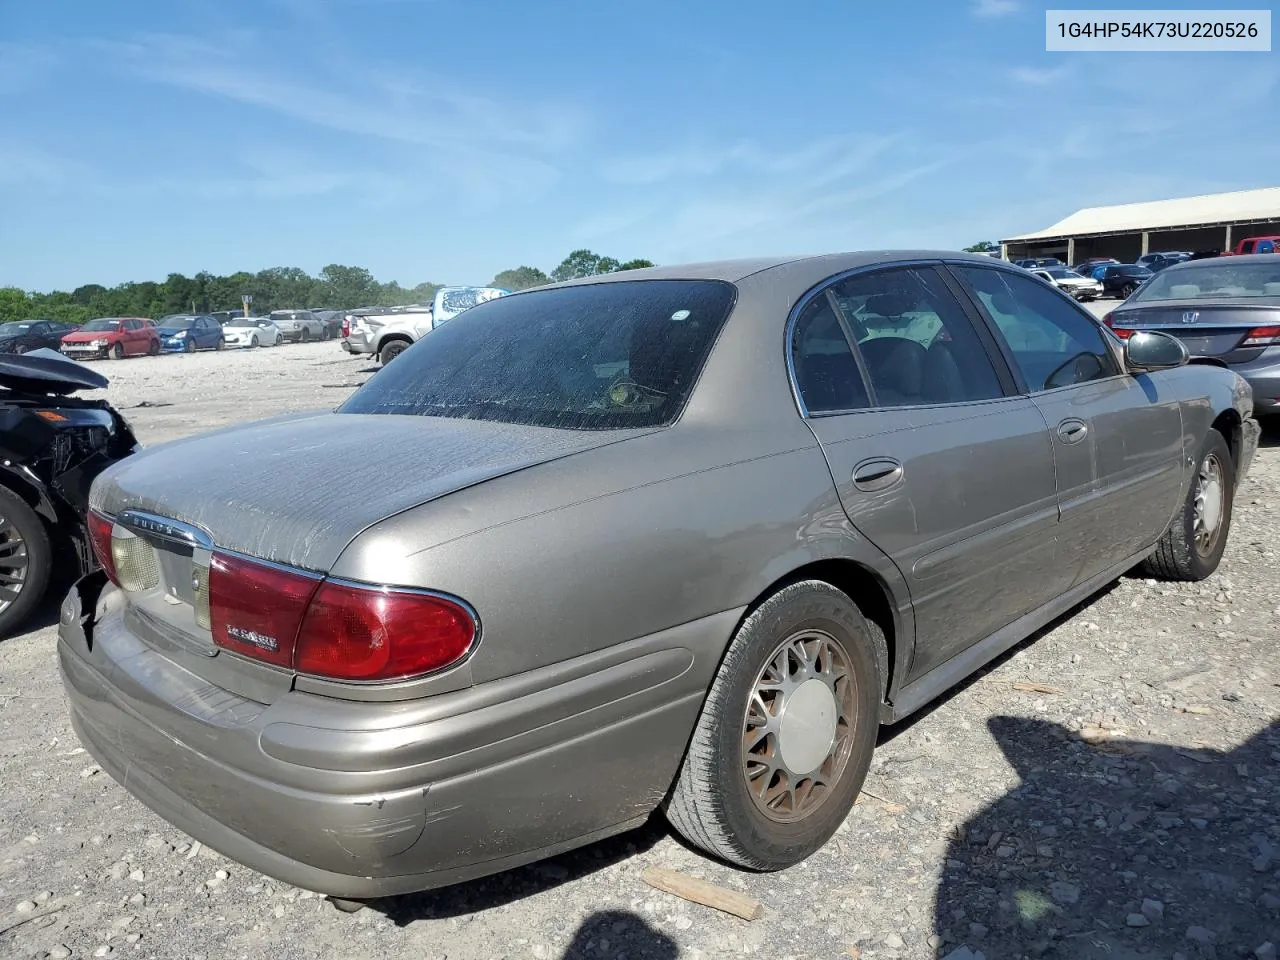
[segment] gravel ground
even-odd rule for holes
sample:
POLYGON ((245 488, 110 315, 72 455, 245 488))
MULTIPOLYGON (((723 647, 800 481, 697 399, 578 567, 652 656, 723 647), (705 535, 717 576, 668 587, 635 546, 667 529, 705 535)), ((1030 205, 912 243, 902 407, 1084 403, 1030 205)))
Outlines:
MULTIPOLYGON (((687 958, 755 954, 779 958, 1112 958, 1274 957, 1280 941, 1280 656, 1280 547, 1280 436, 1272 435, 1238 494, 1233 533, 1221 572, 1203 585, 1174 585, 1124 578, 911 721, 885 732, 863 796, 832 843, 804 864, 782 874, 753 876, 704 859, 675 841, 658 817, 639 831, 537 865, 446 890, 382 902, 355 915, 343 915, 311 893, 274 882, 200 847, 144 808, 91 763, 69 728, 56 670, 51 624, 0 643, 0 957, 274 958, 687 958), (671 867, 750 894, 764 903, 765 916, 749 924, 646 888, 639 874, 652 865, 671 867)), ((99 365, 114 380, 108 392, 148 445, 231 422, 337 404, 372 368, 326 343, 235 353, 168 356, 99 365)))

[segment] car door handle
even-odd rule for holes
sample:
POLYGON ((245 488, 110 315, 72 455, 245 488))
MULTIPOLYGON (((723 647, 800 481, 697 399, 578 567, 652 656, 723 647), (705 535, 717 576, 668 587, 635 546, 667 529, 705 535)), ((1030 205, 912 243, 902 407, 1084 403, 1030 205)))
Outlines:
POLYGON ((854 468, 852 479, 855 487, 864 492, 877 492, 891 487, 902 479, 904 469, 898 461, 887 458, 877 458, 862 462, 854 468))
POLYGON ((1079 442, 1087 436, 1088 426, 1084 421, 1070 417, 1060 423, 1057 430, 1059 436, 1062 441, 1069 444, 1079 442))

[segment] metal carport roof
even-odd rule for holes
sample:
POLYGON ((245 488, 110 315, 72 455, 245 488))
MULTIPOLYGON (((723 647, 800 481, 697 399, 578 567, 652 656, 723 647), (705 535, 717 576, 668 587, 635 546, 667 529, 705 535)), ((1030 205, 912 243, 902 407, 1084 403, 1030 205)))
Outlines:
POLYGON ((1280 187, 1265 188, 1184 198, 1087 208, 1079 211, 1043 230, 1008 238, 1003 243, 1106 234, 1138 232, 1149 230, 1208 226, 1235 222, 1280 220, 1280 187))

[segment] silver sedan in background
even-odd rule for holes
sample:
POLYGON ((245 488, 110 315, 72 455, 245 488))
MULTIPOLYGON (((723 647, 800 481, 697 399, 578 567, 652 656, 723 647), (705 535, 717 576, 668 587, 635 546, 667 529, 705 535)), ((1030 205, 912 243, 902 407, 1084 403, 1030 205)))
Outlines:
POLYGON ((132 794, 191 835, 265 873, 356 905, 361 899, 445 885, 535 860, 637 826, 658 809, 691 844, 737 865, 766 870, 792 866, 822 846, 847 816, 864 780, 880 726, 902 719, 1137 564, 1163 578, 1199 580, 1215 571, 1228 538, 1234 492, 1258 445, 1248 384, 1219 365, 1192 364, 1178 341, 1154 332, 1119 340, 1058 289, 988 257, 914 251, 739 261, 639 270, 523 292, 480 304, 417 342, 334 411, 280 418, 146 450, 107 470, 92 487, 90 528, 105 570, 82 580, 64 602, 58 651, 73 722, 84 745, 132 794))

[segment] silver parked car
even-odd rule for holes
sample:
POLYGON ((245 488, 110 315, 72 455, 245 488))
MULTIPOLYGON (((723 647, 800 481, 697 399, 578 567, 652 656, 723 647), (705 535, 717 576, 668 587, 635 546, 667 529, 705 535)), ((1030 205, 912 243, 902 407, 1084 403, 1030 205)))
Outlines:
POLYGON ((311 340, 330 340, 329 329, 324 321, 313 313, 306 310, 280 310, 269 313, 269 319, 278 328, 284 340, 294 342, 307 342, 311 340))
POLYGON ((106 570, 79 582, 62 610, 58 653, 76 732, 98 762, 142 801, 194 837, 264 873, 347 901, 445 885, 528 862, 637 826, 659 808, 689 842, 732 863, 763 870, 795 865, 834 834, 860 791, 880 725, 900 720, 1137 564, 1163 577, 1197 580, 1214 572, 1227 541, 1234 492, 1258 445, 1249 386, 1222 366, 1190 364, 1182 345, 1161 333, 1135 333, 1123 343, 1057 289, 992 258, 941 253, 868 253, 646 269, 527 291, 480 304, 412 346, 335 411, 281 418, 146 450, 107 470, 92 487, 90 528, 106 570))

